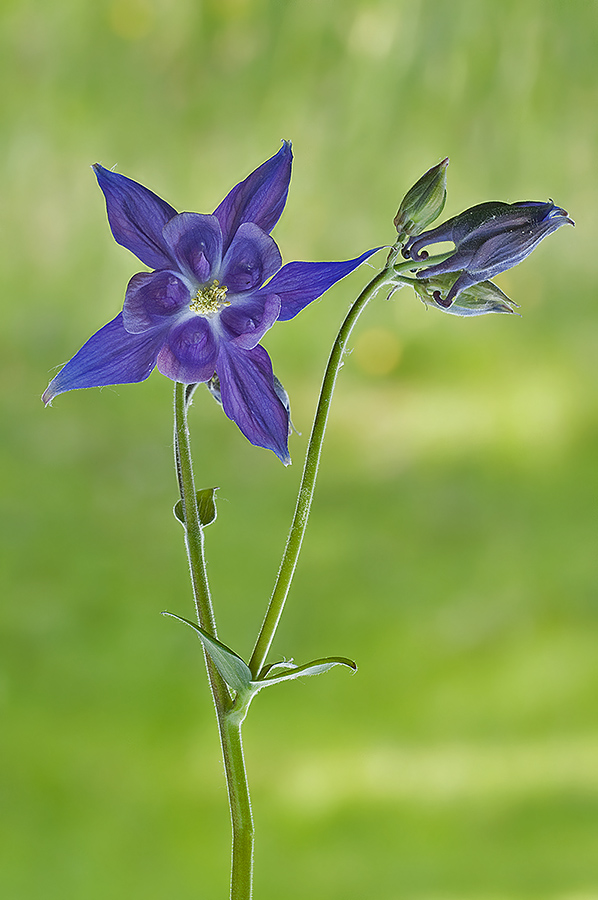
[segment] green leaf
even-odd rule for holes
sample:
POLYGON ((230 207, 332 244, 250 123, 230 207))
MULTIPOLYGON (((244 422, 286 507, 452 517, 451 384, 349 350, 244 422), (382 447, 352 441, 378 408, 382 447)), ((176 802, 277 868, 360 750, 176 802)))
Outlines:
POLYGON ((242 658, 231 649, 210 635, 203 629, 196 624, 185 618, 164 610, 162 614, 177 619, 191 627, 198 635, 203 645, 223 679, 231 689, 238 693, 245 693, 251 685, 251 671, 242 658))
POLYGON ((258 689, 277 683, 294 679, 305 676, 310 676, 323 673, 338 665, 345 666, 356 672, 357 668, 356 663, 348 658, 340 657, 328 657, 315 660, 297 667, 292 661, 283 661, 279 663, 271 664, 263 668, 257 681, 252 684, 258 689))
MULTIPOLYGON (((215 494, 218 489, 216 486, 212 488, 203 489, 196 492, 196 499, 200 523, 204 528, 214 522, 217 516, 215 494)), ((178 521, 185 525, 182 500, 178 500, 173 509, 173 512, 178 521)))

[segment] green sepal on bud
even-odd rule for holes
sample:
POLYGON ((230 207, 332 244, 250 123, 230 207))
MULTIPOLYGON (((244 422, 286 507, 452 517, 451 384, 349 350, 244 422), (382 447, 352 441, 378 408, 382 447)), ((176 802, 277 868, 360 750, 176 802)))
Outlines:
POLYGON ((403 199, 394 220, 394 224, 398 234, 398 242, 403 243, 406 237, 411 237, 421 234, 427 227, 431 223, 437 219, 444 207, 446 199, 446 175, 449 159, 445 158, 438 164, 427 171, 413 186, 407 193, 403 199))
POLYGON ((409 282, 425 305, 434 307, 444 312, 459 316, 475 316, 490 313, 515 313, 518 305, 513 301, 495 284, 491 281, 487 280, 474 285, 461 291, 454 302, 447 309, 444 299, 460 274, 460 272, 443 274, 428 278, 414 279, 409 282))

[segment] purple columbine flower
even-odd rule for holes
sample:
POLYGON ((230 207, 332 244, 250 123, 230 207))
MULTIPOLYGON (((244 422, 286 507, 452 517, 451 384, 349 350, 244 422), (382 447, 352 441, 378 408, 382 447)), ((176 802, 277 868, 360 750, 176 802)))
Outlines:
POLYGON ((403 255, 417 262, 428 258, 428 253, 423 248, 431 244, 447 241, 453 242, 456 248, 454 253, 442 262, 428 267, 417 272, 417 278, 428 278, 450 272, 461 272, 441 304, 448 309, 460 292, 466 288, 487 280, 523 261, 543 238, 566 223, 574 224, 566 211, 556 206, 552 201, 546 202, 525 201, 511 204, 499 202, 487 202, 473 207, 454 217, 437 227, 409 240, 403 249, 403 255))
POLYGON ((291 173, 292 154, 290 142, 284 142, 281 150, 234 187, 211 216, 177 211, 147 188, 98 164, 93 167, 106 200, 108 219, 115 240, 133 253, 153 271, 135 274, 128 283, 122 313, 93 335, 52 380, 41 398, 47 404, 60 393, 74 389, 137 382, 146 379, 155 367, 174 381, 190 384, 218 379, 222 407, 251 443, 270 449, 288 465, 289 412, 273 374, 270 358, 259 342, 276 320, 289 320, 376 251, 370 250, 353 260, 337 262, 293 262, 281 267, 281 254, 270 233, 284 209, 291 173))

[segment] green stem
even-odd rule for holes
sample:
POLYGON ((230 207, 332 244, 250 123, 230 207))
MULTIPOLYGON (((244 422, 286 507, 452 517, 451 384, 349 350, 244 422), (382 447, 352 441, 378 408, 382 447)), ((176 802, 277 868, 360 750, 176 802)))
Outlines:
MULTIPOLYGON (((350 309, 340 329, 332 349, 323 381, 307 453, 294 516, 270 603, 249 664, 255 678, 263 666, 275 635, 295 571, 311 507, 333 391, 352 330, 364 308, 380 289, 386 285, 397 287, 398 273, 414 266, 409 260, 394 267, 389 266, 376 275, 363 290, 350 309)), ((234 701, 226 684, 206 653, 206 665, 218 723, 230 809, 232 828, 231 900, 251 900, 252 890, 254 831, 249 791, 244 759, 241 728, 248 708, 234 701)), ((187 410, 193 389, 175 382, 175 432, 174 436, 176 468, 185 521, 185 539, 197 616, 200 627, 216 638, 217 632, 206 569, 203 529, 198 512, 187 421, 187 410)))
MULTIPOLYGON (((241 730, 247 707, 237 708, 225 683, 207 654, 205 654, 209 680, 218 723, 230 809, 232 828, 231 900, 250 900, 252 893, 253 852, 254 832, 250 798, 243 753, 241 730)), ((203 529, 198 512, 187 421, 188 392, 185 385, 175 382, 175 430, 174 435, 176 468, 185 520, 185 539, 198 621, 200 626, 211 635, 218 637, 206 569, 203 529)))
POLYGON ((203 529, 198 512, 187 421, 187 406, 185 396, 186 386, 175 382, 175 454, 177 473, 185 521, 185 537, 197 615, 200 626, 214 636, 217 635, 205 562, 203 529))
POLYGON ((242 739, 242 725, 247 709, 231 712, 220 720, 220 733, 232 826, 232 851, 230 896, 231 900, 251 900, 252 894, 254 843, 254 827, 247 776, 245 766, 242 739))
POLYGON ((306 456, 301 484, 299 490, 295 511, 277 578, 270 601, 249 665, 254 678, 258 675, 265 662, 279 623, 293 578, 299 556, 312 502, 331 401, 336 381, 353 327, 366 305, 383 286, 393 283, 393 269, 385 268, 370 281, 353 304, 341 326, 330 355, 323 381, 306 456))

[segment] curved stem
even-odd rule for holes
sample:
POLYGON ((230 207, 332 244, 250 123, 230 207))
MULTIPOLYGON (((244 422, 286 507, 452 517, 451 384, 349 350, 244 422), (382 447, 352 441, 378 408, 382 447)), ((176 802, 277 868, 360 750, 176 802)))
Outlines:
MULTIPOLYGON (((205 654, 209 680, 218 723, 230 809, 232 828, 231 900, 251 900, 252 890, 254 830, 249 791, 244 761, 241 730, 247 707, 239 709, 233 701, 228 687, 216 669, 210 657, 205 654)), ((175 382, 175 429, 174 434, 176 467, 185 521, 185 539, 198 622, 203 629, 216 638, 217 633, 206 568, 203 530, 198 511, 187 422, 187 408, 193 390, 175 382)))
POLYGON ((374 277, 360 294, 345 317, 333 346, 323 380, 307 452, 295 510, 285 549, 272 595, 249 665, 255 679, 265 662, 281 617, 295 571, 310 512, 333 391, 350 335, 356 322, 366 305, 383 286, 396 283, 392 269, 386 267, 374 277))

